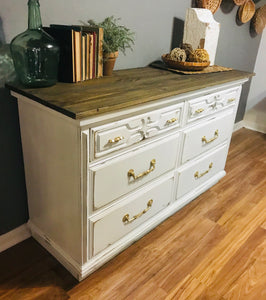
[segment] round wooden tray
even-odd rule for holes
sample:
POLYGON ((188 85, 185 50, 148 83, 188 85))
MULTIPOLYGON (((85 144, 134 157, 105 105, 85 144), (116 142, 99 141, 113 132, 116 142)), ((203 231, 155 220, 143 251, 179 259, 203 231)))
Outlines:
POLYGON ((176 61, 172 60, 167 57, 167 54, 163 54, 165 55, 162 55, 162 59, 167 66, 171 68, 176 69, 187 71, 199 71, 209 66, 210 62, 184 62, 176 61))
POLYGON ((196 4, 198 8, 202 8, 209 9, 213 14, 217 11, 221 4, 222 0, 197 0, 196 3, 196 4))
POLYGON ((239 7, 238 14, 239 20, 243 23, 247 23, 253 16, 255 12, 255 3, 251 0, 247 0, 244 4, 239 7))

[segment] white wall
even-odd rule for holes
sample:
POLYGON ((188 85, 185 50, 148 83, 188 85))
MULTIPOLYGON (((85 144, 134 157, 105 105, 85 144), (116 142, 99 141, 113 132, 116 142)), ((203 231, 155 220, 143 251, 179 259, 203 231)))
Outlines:
POLYGON ((256 61, 254 71, 255 74, 256 72, 256 76, 252 78, 252 80, 249 93, 247 102, 246 111, 250 110, 250 109, 263 100, 266 99, 266 29, 265 29, 262 34, 261 41, 260 43, 256 61))

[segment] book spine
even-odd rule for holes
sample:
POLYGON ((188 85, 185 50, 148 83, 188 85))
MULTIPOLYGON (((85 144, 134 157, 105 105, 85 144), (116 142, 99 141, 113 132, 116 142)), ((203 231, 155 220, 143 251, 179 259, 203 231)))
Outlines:
POLYGON ((86 34, 82 33, 82 57, 81 55, 82 59, 82 81, 86 80, 86 34))
POLYGON ((93 32, 93 63, 92 61, 93 67, 92 74, 92 78, 93 80, 96 76, 96 50, 97 36, 95 32, 93 32))
POLYGON ((90 64, 89 71, 89 79, 93 79, 93 40, 94 38, 92 34, 89 34, 90 38, 90 48, 89 53, 90 51, 90 57, 89 62, 90 60, 89 66, 90 64))
POLYGON ((99 40, 98 43, 99 47, 98 48, 98 77, 102 77, 103 75, 103 28, 99 28, 98 39, 99 40))
POLYGON ((75 62, 75 50, 74 35, 74 30, 71 30, 72 40, 71 46, 72 50, 72 82, 76 82, 76 77, 75 62))
POLYGON ((74 43, 75 61, 75 82, 80 82, 82 79, 82 63, 81 59, 82 55, 81 40, 81 32, 79 31, 74 31, 74 43))

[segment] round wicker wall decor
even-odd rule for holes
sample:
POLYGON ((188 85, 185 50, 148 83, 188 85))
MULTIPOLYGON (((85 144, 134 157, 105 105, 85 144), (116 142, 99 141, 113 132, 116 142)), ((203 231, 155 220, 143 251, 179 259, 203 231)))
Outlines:
POLYGON ((266 25, 266 5, 263 6, 257 9, 252 19, 251 24, 251 25, 257 34, 261 34, 264 29, 266 25))
POLYGON ((239 6, 244 4, 247 0, 233 0, 235 4, 239 6))
POLYGON ((238 14, 239 20, 243 23, 247 23, 253 16, 255 12, 255 3, 251 0, 247 0, 244 4, 239 7, 238 14))
POLYGON ((197 7, 199 8, 203 8, 208 9, 214 14, 218 9, 219 8, 222 1, 223 0, 197 0, 196 3, 197 7))

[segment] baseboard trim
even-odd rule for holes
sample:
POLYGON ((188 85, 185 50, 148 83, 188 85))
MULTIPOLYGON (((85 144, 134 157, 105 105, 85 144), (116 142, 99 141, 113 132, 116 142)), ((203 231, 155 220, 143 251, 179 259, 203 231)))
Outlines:
POLYGON ((240 121, 234 124, 233 131, 233 132, 237 131, 242 128, 244 127, 244 121, 242 121, 244 120, 240 121))
POLYGON ((255 122, 251 122, 245 121, 244 123, 244 127, 247 129, 266 134, 266 125, 264 124, 259 124, 255 122))
POLYGON ((0 253, 17 244, 25 240, 30 237, 31 237, 31 233, 29 229, 27 224, 26 223, 5 234, 1 235, 0 236, 0 253))

